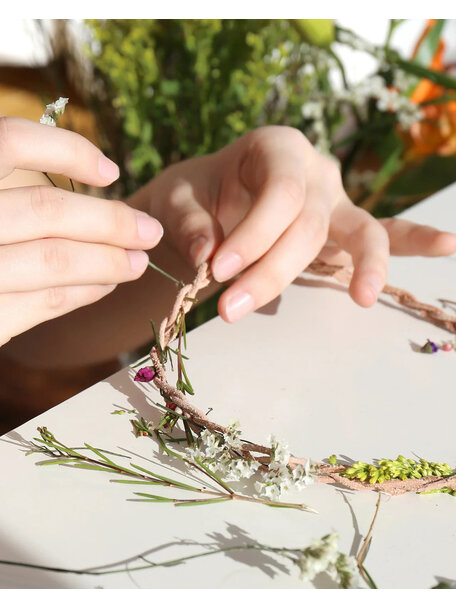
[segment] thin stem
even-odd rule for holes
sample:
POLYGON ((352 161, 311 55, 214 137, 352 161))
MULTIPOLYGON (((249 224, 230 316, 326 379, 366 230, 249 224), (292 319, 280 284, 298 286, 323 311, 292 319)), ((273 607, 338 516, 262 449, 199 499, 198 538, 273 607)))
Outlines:
POLYGON ((57 186, 55 183, 48 174, 47 172, 43 172, 43 174, 49 181, 54 187, 58 187, 57 186))
POLYGON ((181 287, 184 287, 185 285, 183 281, 177 279, 168 273, 157 266, 152 262, 151 263, 150 259, 148 265, 155 270, 161 274, 174 282, 181 287))
POLYGON ((377 588, 370 575, 368 574, 363 566, 363 562, 365 558, 367 550, 370 544, 372 537, 374 526, 376 521, 380 506, 382 495, 380 491, 379 494, 374 515, 369 528, 368 533, 360 549, 356 558, 359 570, 363 578, 368 585, 372 588, 377 588))
POLYGON ((229 492, 233 496, 233 491, 221 481, 211 473, 192 461, 184 457, 169 449, 161 437, 159 432, 155 430, 155 434, 163 450, 168 454, 176 457, 210 478, 214 482, 215 482, 225 490, 229 492))

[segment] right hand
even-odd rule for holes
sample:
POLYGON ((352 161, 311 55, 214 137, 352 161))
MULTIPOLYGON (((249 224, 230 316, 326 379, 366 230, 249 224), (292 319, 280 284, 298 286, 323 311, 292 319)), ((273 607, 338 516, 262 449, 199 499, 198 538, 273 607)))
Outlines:
MULTIPOLYGON (((62 315, 98 300, 114 290, 118 283, 138 279, 144 272, 148 263, 148 257, 144 250, 153 248, 161 238, 163 231, 158 221, 120 201, 112 201, 74 193, 54 187, 50 185, 0 189, 0 347, 15 336, 42 322, 62 315)), ((55 173, 98 187, 107 186, 118 178, 119 172, 117 165, 108 159, 92 144, 81 136, 70 131, 43 125, 19 118, 1 117, 0 122, 0 181, 16 169, 55 173)))

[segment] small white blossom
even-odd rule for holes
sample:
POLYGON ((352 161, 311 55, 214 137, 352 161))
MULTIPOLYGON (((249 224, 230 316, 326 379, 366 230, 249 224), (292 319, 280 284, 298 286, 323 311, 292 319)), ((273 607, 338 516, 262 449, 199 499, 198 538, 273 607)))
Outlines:
POLYGON ((44 114, 40 119, 40 123, 45 125, 52 126, 56 126, 56 123, 54 119, 50 116, 44 114))
POLYGON ((64 113, 66 105, 70 99, 61 97, 54 102, 50 104, 46 105, 45 111, 40 120, 40 123, 51 126, 56 126, 56 122, 59 117, 64 113))

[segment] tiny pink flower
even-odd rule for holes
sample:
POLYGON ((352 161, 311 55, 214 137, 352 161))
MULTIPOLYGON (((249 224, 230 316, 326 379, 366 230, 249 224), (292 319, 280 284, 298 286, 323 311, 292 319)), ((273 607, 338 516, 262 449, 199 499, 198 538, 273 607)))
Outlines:
POLYGON ((149 382, 153 379, 156 374, 156 373, 153 367, 147 366, 140 369, 139 369, 134 378, 134 381, 141 382, 149 382))

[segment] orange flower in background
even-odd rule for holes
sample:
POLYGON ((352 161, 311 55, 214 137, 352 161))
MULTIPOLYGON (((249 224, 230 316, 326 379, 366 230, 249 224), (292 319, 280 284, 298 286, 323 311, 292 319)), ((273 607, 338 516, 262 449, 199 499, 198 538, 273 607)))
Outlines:
MULTIPOLYGON (((431 154, 444 155, 456 154, 456 101, 449 102, 433 105, 427 105, 423 107, 424 119, 412 124, 406 137, 409 148, 406 155, 409 159, 431 154)), ((443 96, 446 92, 445 88, 426 79, 422 79, 413 92, 410 99, 417 104, 443 96)), ((440 39, 436 51, 428 67, 436 71, 445 71, 444 55, 445 43, 440 39)), ((416 56, 421 43, 430 30, 438 20, 429 19, 426 27, 417 43, 413 53, 412 58, 416 56)))

